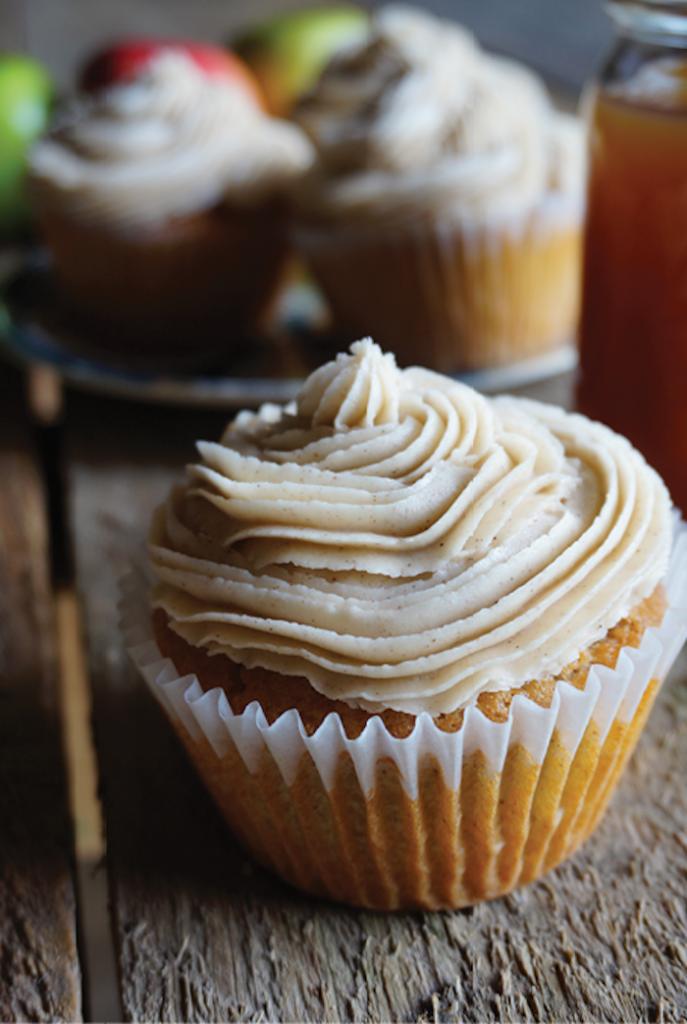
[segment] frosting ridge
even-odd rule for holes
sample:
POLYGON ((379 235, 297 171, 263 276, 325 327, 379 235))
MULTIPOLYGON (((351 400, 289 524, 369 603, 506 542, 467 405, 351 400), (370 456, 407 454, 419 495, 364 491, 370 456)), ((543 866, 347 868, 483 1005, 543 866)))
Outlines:
POLYGON ((111 87, 95 96, 81 96, 68 107, 48 135, 37 143, 30 154, 31 185, 38 205, 68 211, 73 217, 126 230, 157 225, 171 217, 188 215, 225 201, 252 204, 282 188, 311 164, 312 147, 298 126, 266 116, 239 82, 206 75, 180 52, 165 52, 152 62, 138 79, 111 87))
POLYGON ((580 204, 583 187, 584 144, 582 126, 577 118, 554 111, 540 78, 518 63, 483 53, 472 35, 454 22, 440 20, 412 6, 388 5, 375 14, 369 39, 341 50, 323 74, 314 92, 297 106, 294 116, 314 141, 318 156, 313 170, 295 196, 304 209, 331 216, 381 219, 420 208, 430 214, 479 215, 519 211, 548 193, 568 196, 580 204), (558 150, 563 133, 568 171, 560 176, 558 150))
POLYGON ((218 443, 199 442, 200 460, 155 516, 150 537, 150 559, 158 580, 154 602, 167 612, 172 626, 186 641, 244 664, 307 677, 319 692, 374 711, 386 708, 435 715, 471 703, 482 690, 507 688, 561 669, 654 590, 665 570, 670 548, 670 500, 662 481, 628 442, 601 425, 552 407, 513 398, 487 399, 461 384, 417 367, 402 371, 367 338, 311 376, 292 405, 241 413, 218 443))

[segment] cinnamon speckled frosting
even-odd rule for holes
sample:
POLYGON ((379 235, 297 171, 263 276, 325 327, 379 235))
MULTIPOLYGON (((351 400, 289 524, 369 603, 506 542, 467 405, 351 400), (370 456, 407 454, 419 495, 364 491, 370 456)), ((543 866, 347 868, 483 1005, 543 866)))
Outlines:
POLYGON ((508 397, 489 400, 463 384, 419 368, 401 370, 367 338, 311 375, 293 404, 240 413, 219 443, 199 442, 200 462, 189 469, 189 478, 154 515, 149 554, 157 578, 153 604, 167 612, 172 628, 191 644, 246 665, 307 677, 316 691, 374 711, 385 708, 436 715, 471 703, 482 690, 510 688, 561 669, 653 591, 665 572, 671 545, 671 502, 663 482, 626 440, 598 423, 539 403, 508 397))
POLYGON ((289 184, 312 163, 312 145, 297 126, 267 116, 241 84, 219 76, 208 76, 180 52, 166 52, 152 62, 141 76, 92 96, 81 96, 68 106, 49 134, 35 146, 30 156, 30 183, 38 207, 53 209, 85 222, 126 231, 149 228, 174 217, 200 212, 225 200, 249 206, 289 184))
POLYGON ((453 22, 440 20, 420 9, 391 4, 375 14, 369 39, 341 51, 327 68, 313 93, 298 105, 293 116, 310 135, 317 151, 317 164, 295 196, 304 210, 326 217, 377 221, 416 213, 460 217, 519 213, 548 195, 566 196, 579 217, 584 185, 584 137, 580 119, 554 111, 542 81, 521 64, 484 53, 470 33, 453 22))

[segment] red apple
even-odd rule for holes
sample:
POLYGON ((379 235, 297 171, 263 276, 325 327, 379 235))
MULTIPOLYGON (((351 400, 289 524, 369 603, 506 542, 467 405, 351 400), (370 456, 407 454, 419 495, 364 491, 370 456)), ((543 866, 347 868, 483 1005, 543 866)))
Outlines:
POLYGON ((132 80, 142 73, 151 61, 164 52, 178 52, 188 57, 209 77, 227 78, 243 86, 248 94, 262 107, 263 103, 260 90, 252 73, 242 60, 226 49, 202 43, 163 39, 129 38, 113 44, 99 52, 89 60, 80 73, 78 81, 80 89, 89 92, 96 92, 104 88, 132 80))

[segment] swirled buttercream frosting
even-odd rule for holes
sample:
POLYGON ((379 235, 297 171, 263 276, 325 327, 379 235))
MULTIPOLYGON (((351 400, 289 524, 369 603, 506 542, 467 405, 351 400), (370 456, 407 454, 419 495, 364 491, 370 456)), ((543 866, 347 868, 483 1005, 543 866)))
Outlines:
POLYGON ((79 97, 66 108, 47 136, 36 144, 30 156, 30 181, 37 204, 88 222, 125 230, 155 226, 175 217, 189 215, 226 201, 241 204, 253 204, 281 189, 309 166, 313 156, 311 143, 297 126, 267 116, 241 84, 229 78, 207 75, 180 52, 166 52, 152 62, 138 79, 112 87, 96 95, 79 97))
POLYGON ((598 423, 536 402, 506 397, 489 400, 461 383, 419 368, 402 370, 368 338, 310 376, 294 404, 241 413, 217 443, 199 442, 200 461, 154 517, 149 552, 157 578, 153 603, 166 611, 171 627, 189 643, 239 663, 306 677, 317 691, 355 706, 437 715, 471 703, 481 691, 514 687, 560 670, 653 591, 665 571, 671 543, 671 502, 662 480, 626 440, 598 423))
POLYGON ((295 195, 302 208, 320 215, 377 220, 412 212, 446 216, 489 215, 518 212, 550 195, 567 195, 579 210, 583 188, 584 146, 581 121, 553 109, 541 79, 518 63, 483 53, 472 35, 454 22, 443 21, 412 7, 390 5, 376 13, 369 38, 340 51, 323 74, 314 92, 300 103, 293 115, 313 139, 317 152, 317 163, 295 195))

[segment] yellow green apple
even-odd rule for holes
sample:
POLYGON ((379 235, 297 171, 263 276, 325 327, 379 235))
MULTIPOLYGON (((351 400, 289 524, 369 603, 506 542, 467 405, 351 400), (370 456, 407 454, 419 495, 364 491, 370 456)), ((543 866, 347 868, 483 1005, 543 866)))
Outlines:
POLYGON ((53 86, 50 74, 41 63, 25 54, 17 53, 0 53, 0 235, 7 236, 21 231, 29 221, 29 208, 26 185, 26 156, 31 145, 45 130, 49 120, 53 95, 53 86))
POLYGON ((303 8, 257 23, 231 41, 231 47, 251 69, 263 92, 268 111, 276 116, 287 116, 296 100, 311 87, 336 51, 346 44, 364 39, 369 30, 369 14, 355 3, 303 8))

